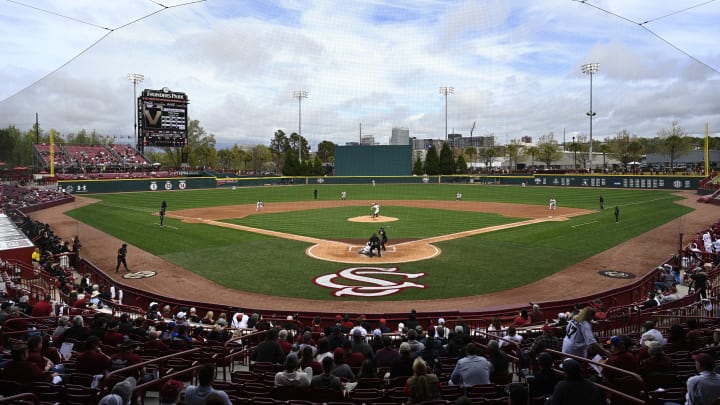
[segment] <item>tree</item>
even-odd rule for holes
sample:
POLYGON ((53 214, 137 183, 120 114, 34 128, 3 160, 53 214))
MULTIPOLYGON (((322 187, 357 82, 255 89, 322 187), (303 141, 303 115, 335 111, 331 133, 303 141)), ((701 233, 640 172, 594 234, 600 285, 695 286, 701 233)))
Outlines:
POLYGON ((490 170, 492 169, 492 164, 494 159, 497 155, 497 154, 494 148, 489 147, 487 148, 483 148, 479 153, 482 158, 483 158, 485 166, 485 170, 489 171, 490 170))
POLYGON ((461 153, 457 159, 455 165, 455 173, 462 174, 467 174, 468 172, 468 167, 464 157, 461 153))
POLYGON ((691 150, 692 144, 690 140, 687 136, 684 129, 679 125, 678 121, 673 121, 670 129, 663 129, 658 132, 658 136, 662 140, 661 149, 668 158, 670 162, 670 169, 673 170, 675 166, 674 163, 676 158, 683 153, 691 150))
POLYGON ((536 146, 531 146, 524 149, 523 157, 525 157, 529 156, 531 159, 531 165, 530 165, 534 170, 535 162, 535 157, 539 155, 540 152, 538 147, 536 146))
POLYGON ((418 175, 418 176, 423 174, 423 164, 422 159, 418 156, 415 161, 412 172, 414 175, 418 175))
POLYGON ((605 142, 600 144, 597 150, 598 150, 602 153, 603 159, 603 169, 607 169, 606 156, 606 155, 610 153, 611 151, 610 145, 605 142))
POLYGON ((638 161, 642 155, 644 148, 642 144, 638 139, 636 135, 630 134, 629 130, 623 129, 612 138, 608 140, 608 147, 610 152, 610 156, 620 161, 623 167, 626 168, 630 162, 638 161))
POLYGON ((508 156, 509 162, 509 168, 511 171, 516 169, 517 162, 520 154, 521 148, 517 141, 518 140, 512 140, 505 148, 506 155, 508 156))
POLYGON ((476 147, 475 147, 470 146, 465 148, 464 153, 468 158, 469 162, 475 162, 476 158, 477 158, 478 152, 476 147))
MULTIPOLYGON (((265 162, 272 162, 272 155, 268 147, 261 145, 256 145, 252 150, 250 155, 252 158, 253 168, 252 168, 256 175, 262 174, 265 162)), ((273 170, 276 166, 272 165, 273 170)))
POLYGON ((300 150, 301 156, 300 154, 301 159, 300 160, 304 161, 308 160, 309 154, 309 145, 306 138, 302 137, 296 133, 292 133, 289 138, 289 146, 292 151, 297 154, 298 150, 300 150))
POLYGON ((538 159, 546 164, 546 169, 551 168, 553 162, 562 158, 562 153, 560 150, 558 142, 554 138, 554 134, 551 132, 540 137, 538 144, 538 159))
POLYGON ((335 144, 330 141, 322 141, 318 146, 317 152, 317 156, 322 162, 331 163, 334 161, 334 152, 335 144))
POLYGON ((425 173, 429 175, 437 175, 441 174, 439 158, 435 146, 431 145, 426 154, 425 165, 425 173))
POLYGON ((454 174, 455 170, 455 162, 452 151, 448 143, 443 143, 443 145, 440 153, 439 162, 440 174, 447 175, 454 174))

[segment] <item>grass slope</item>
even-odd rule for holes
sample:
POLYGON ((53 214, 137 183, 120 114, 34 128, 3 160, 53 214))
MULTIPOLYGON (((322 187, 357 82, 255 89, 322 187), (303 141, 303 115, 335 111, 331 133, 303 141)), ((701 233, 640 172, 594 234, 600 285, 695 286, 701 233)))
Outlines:
MULTIPOLYGON (((691 210, 673 203, 677 198, 669 192, 655 190, 595 189, 430 184, 422 185, 366 185, 321 185, 178 191, 93 195, 103 202, 71 211, 70 216, 228 287, 266 294, 317 299, 333 299, 330 291, 311 282, 317 276, 334 272, 352 266, 309 259, 304 253, 309 244, 229 229, 186 223, 166 218, 167 227, 158 227, 156 213, 162 200, 167 200, 169 211, 196 207, 250 204, 262 199, 267 206, 275 202, 313 200, 313 189, 318 189, 319 199, 337 200, 341 191, 347 191, 349 199, 380 200, 383 214, 400 218, 387 229, 391 238, 419 238, 521 220, 497 215, 391 206, 391 199, 444 200, 451 206, 456 192, 462 192, 465 200, 535 204, 545 205, 552 195, 559 205, 597 210, 600 193, 604 198, 607 209, 562 222, 551 222, 490 233, 439 243, 443 254, 432 260, 401 264, 402 272, 426 272, 420 282, 429 286, 424 289, 409 289, 384 299, 413 300, 475 295, 517 287, 545 277, 568 266, 652 229, 691 210), (612 210, 616 204, 621 209, 621 224, 615 224, 612 210)), ((357 224, 346 221, 357 209, 362 216, 369 211, 363 207, 342 208, 255 215, 229 222, 328 239, 366 238, 377 229, 378 224, 357 224)))

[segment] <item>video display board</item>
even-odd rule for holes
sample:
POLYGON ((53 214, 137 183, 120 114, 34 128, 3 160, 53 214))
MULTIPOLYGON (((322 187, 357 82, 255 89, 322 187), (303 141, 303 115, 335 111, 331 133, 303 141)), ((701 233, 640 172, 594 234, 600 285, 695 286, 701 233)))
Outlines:
POLYGON ((159 90, 145 89, 137 100, 139 137, 139 146, 173 147, 187 145, 187 107, 189 100, 186 94, 181 92, 173 92, 166 88, 159 90))

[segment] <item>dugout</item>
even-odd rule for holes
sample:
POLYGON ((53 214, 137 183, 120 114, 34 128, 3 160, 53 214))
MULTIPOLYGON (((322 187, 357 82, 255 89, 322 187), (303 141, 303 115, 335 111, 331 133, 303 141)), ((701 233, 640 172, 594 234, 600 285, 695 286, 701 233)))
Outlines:
POLYGON ((347 146, 335 146, 335 176, 412 176, 412 149, 411 145, 379 145, 375 146, 365 145, 351 145, 347 146))

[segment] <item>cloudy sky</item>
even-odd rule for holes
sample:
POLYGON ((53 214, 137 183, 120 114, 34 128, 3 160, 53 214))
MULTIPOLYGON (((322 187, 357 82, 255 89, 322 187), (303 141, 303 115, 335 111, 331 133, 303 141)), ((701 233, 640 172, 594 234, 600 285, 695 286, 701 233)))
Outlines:
POLYGON ((4 52, 0 70, 0 127, 14 125, 24 131, 32 127, 38 112, 41 127, 67 133, 93 129, 130 144, 133 136, 133 86, 127 79, 128 73, 142 73, 145 79, 136 90, 164 88, 184 92, 190 97, 189 114, 223 146, 269 143, 274 131, 297 132, 299 107, 293 91, 306 90, 309 98, 302 100, 302 133, 313 147, 324 139, 340 144, 359 139, 360 130, 387 144, 393 127, 408 127, 411 135, 420 138, 445 138, 445 97, 438 88, 452 85, 454 93, 447 96, 447 130, 468 136, 475 122, 474 136, 495 133, 500 144, 527 135, 535 138, 552 131, 559 140, 589 133, 590 76, 581 73, 580 65, 593 61, 601 65, 593 80, 593 138, 606 138, 624 129, 649 138, 678 120, 690 135, 702 135, 707 121, 712 136, 720 135, 720 23, 720 1, 595 0, 498 0, 494 1, 398 0, 337 1, 285 0, 269 1, 209 0, 185 4, 179 0, 0 0, 0 48, 4 52))

